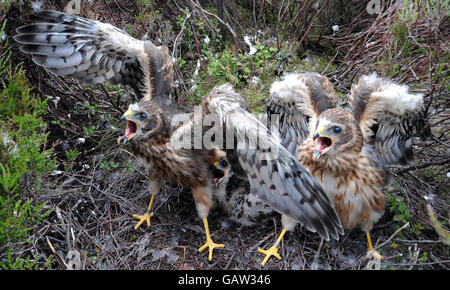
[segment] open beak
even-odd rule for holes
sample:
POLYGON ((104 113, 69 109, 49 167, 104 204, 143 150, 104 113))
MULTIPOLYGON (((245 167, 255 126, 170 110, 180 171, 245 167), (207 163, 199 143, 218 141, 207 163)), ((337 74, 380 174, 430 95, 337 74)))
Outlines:
POLYGON ((124 144, 129 140, 133 138, 136 134, 138 129, 138 126, 136 122, 128 118, 132 115, 132 113, 129 109, 128 111, 124 113, 120 120, 122 121, 126 121, 127 123, 125 131, 125 134, 121 136, 116 140, 119 145, 123 143, 124 144))
POLYGON ((218 161, 214 163, 213 170, 213 182, 217 187, 221 181, 222 181, 225 176, 226 171, 217 167, 218 165, 218 161))
POLYGON ((324 130, 324 128, 319 128, 313 136, 313 140, 315 143, 316 150, 313 155, 317 161, 323 154, 324 154, 330 150, 331 150, 333 144, 333 140, 328 136, 321 134, 324 130))
POLYGON ((214 177, 213 182, 216 186, 217 187, 223 179, 223 177, 221 178, 215 178, 214 177))

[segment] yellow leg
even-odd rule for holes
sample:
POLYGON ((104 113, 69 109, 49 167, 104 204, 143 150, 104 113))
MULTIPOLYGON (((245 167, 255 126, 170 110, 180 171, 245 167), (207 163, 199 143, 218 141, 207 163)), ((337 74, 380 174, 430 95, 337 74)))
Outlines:
POLYGON ((264 250, 260 248, 259 247, 258 252, 267 255, 261 263, 262 266, 264 266, 271 256, 273 256, 280 260, 281 260, 281 256, 278 253, 278 251, 280 243, 286 232, 286 229, 283 229, 278 238, 272 247, 267 250, 264 250))
POLYGON ((205 218, 204 216, 203 221, 206 234, 206 243, 197 250, 200 252, 201 252, 207 248, 208 246, 209 248, 209 255, 208 260, 211 261, 212 259, 212 253, 214 248, 224 248, 224 244, 215 244, 212 240, 210 236, 208 224, 206 216, 205 218))
POLYGON ((142 223, 146 222, 148 227, 151 225, 150 220, 150 218, 154 216, 154 213, 149 211, 151 210, 154 198, 154 193, 151 197, 151 199, 147 209, 147 212, 143 215, 139 215, 133 214, 132 216, 135 218, 139 219, 140 221, 136 224, 135 229, 139 228, 139 227, 142 223))
POLYGON ((383 256, 377 251, 373 250, 373 246, 371 241, 371 237, 369 231, 366 232, 367 241, 367 245, 368 249, 367 254, 368 259, 370 257, 373 259, 382 260, 383 258, 383 256))

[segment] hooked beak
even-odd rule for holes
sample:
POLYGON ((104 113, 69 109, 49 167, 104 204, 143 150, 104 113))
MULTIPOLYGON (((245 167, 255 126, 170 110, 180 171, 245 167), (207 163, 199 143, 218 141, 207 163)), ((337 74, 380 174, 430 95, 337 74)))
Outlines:
POLYGON ((124 144, 136 135, 138 128, 138 124, 134 121, 129 119, 129 118, 132 114, 131 110, 127 110, 123 115, 120 120, 121 121, 127 121, 127 125, 125 130, 125 134, 121 136, 116 140, 119 145, 123 143, 124 144))
POLYGON ((317 160, 324 154, 330 150, 331 150, 333 144, 333 140, 328 136, 323 134, 325 130, 325 128, 320 126, 313 136, 313 140, 315 144, 316 148, 316 150, 313 154, 314 158, 317 160))
POLYGON ((223 179, 224 179, 226 171, 217 167, 218 165, 218 161, 216 161, 215 163, 214 161, 213 172, 213 182, 216 186, 216 188, 223 179))

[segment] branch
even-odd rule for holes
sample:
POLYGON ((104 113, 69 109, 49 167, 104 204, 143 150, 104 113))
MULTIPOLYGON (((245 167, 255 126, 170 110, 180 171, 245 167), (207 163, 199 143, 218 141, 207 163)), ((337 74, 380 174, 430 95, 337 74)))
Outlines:
POLYGON ((394 173, 398 175, 401 174, 402 174, 411 170, 421 169, 424 168, 434 165, 443 165, 449 163, 450 163, 450 158, 447 158, 443 160, 433 161, 428 162, 418 165, 413 165, 396 172, 394 173))
POLYGON ((235 43, 235 47, 236 53, 238 50, 238 39, 237 35, 228 23, 224 22, 220 17, 215 14, 209 12, 203 9, 199 3, 197 2, 191 1, 191 4, 202 13, 212 17, 216 18, 217 21, 227 28, 232 35, 234 39, 235 43))
POLYGON ((183 34, 186 22, 186 21, 190 18, 191 14, 187 14, 186 18, 183 21, 181 30, 176 37, 174 41, 172 53, 172 59, 176 59, 175 57, 177 45, 177 42, 180 36, 183 34))
POLYGON ((395 231, 386 241, 379 245, 375 247, 374 248, 373 250, 369 251, 368 252, 366 257, 368 258, 371 257, 373 252, 380 248, 384 246, 392 240, 398 233, 404 229, 409 226, 409 222, 407 222, 400 228, 395 231))

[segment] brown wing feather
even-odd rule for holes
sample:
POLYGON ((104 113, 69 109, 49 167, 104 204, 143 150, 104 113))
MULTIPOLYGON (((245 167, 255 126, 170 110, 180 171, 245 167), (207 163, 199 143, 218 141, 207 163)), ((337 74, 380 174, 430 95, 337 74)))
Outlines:
POLYGON ((352 111, 355 118, 360 125, 363 133, 365 144, 374 145, 379 158, 386 164, 395 164, 404 165, 411 161, 413 157, 412 146, 412 137, 414 128, 422 127, 426 122, 423 117, 423 99, 422 95, 409 93, 407 86, 396 84, 388 80, 380 78, 375 74, 361 77, 358 84, 352 86, 350 98, 352 111))
POLYGON ((150 97, 155 95, 162 96, 169 96, 172 87, 173 71, 171 58, 166 47, 156 47, 151 42, 138 40, 132 37, 125 32, 111 25, 57 11, 40 11, 28 16, 33 23, 17 28, 14 40, 21 44, 21 52, 33 54, 33 61, 47 70, 58 75, 70 76, 89 84, 102 83, 108 81, 115 84, 130 85, 135 91, 139 99, 147 93, 150 97))
POLYGON ((320 114, 326 110, 337 106, 337 99, 334 93, 334 88, 331 82, 325 77, 316 73, 309 72, 305 73, 295 73, 289 74, 281 81, 275 82, 272 86, 270 92, 271 96, 269 99, 266 109, 268 127, 276 115, 279 119, 279 135, 281 139, 281 144, 293 154, 296 154, 298 146, 303 142, 310 133, 309 125, 314 122, 320 114))
POLYGON ((321 186, 280 143, 278 139, 260 122, 244 108, 244 98, 233 91, 231 85, 223 85, 213 90, 204 102, 205 110, 218 116, 224 125, 225 129, 225 142, 232 138, 234 147, 227 149, 227 158, 232 164, 234 172, 243 172, 250 183, 251 191, 274 209, 279 212, 299 222, 312 232, 317 232, 325 239, 333 238, 337 239, 342 232, 342 226, 331 201, 321 186), (233 135, 227 135, 230 131, 233 135))

